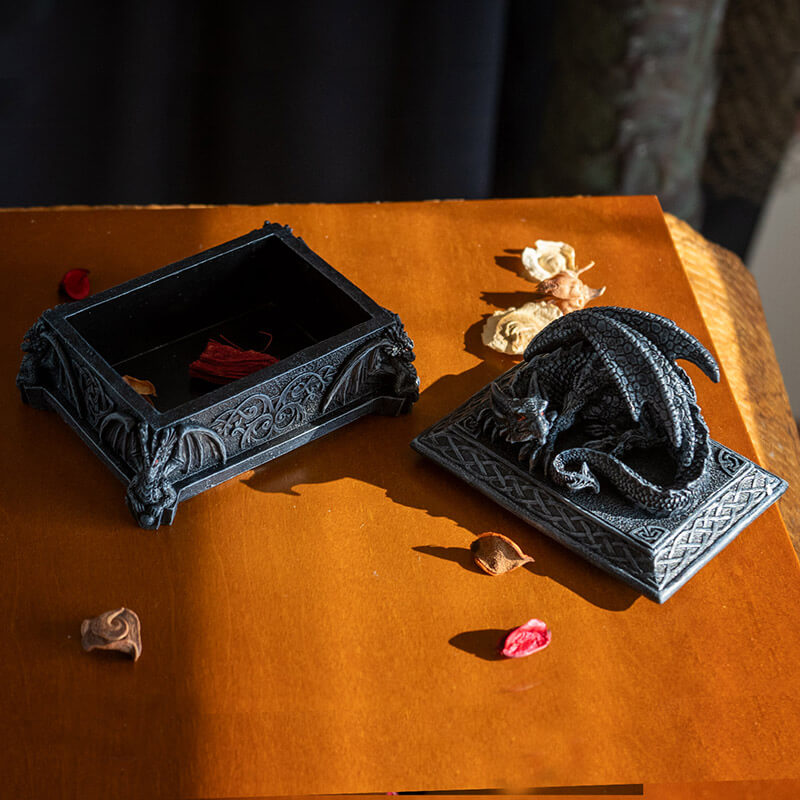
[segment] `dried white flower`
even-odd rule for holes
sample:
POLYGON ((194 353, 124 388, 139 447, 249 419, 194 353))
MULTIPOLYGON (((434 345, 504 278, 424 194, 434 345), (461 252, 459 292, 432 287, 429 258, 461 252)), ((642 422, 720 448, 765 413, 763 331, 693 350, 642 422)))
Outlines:
POLYGON ((496 312, 487 319, 482 334, 482 340, 484 344, 502 353, 521 355, 534 336, 540 332, 546 325, 563 315, 559 308, 546 302, 529 302, 518 308, 514 307, 496 312))
POLYGON ((521 258, 526 275, 528 279, 537 283, 563 271, 575 272, 575 251, 572 246, 563 242, 542 240, 536 240, 534 248, 527 247, 523 250, 521 258))

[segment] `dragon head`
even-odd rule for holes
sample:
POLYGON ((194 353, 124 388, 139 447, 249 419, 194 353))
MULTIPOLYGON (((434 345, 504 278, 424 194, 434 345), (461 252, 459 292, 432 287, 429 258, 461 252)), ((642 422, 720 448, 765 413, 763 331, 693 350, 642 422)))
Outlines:
POLYGON ((164 476, 148 475, 142 474, 135 477, 129 485, 126 497, 127 505, 142 528, 149 530, 155 530, 160 526, 163 514, 170 509, 174 509, 178 498, 177 493, 164 476))
POLYGON ((177 499, 177 494, 167 477, 182 436, 172 427, 156 432, 151 431, 146 424, 140 423, 136 429, 138 440, 138 447, 133 451, 138 463, 138 470, 129 484, 126 500, 130 509, 142 528, 153 530, 158 528, 164 511, 175 506, 177 499))
POLYGON ((509 396, 496 382, 491 385, 491 397, 492 409, 499 434, 510 443, 521 443, 534 441, 540 445, 545 445, 555 415, 553 411, 547 413, 548 400, 536 390, 533 394, 523 397, 509 396))

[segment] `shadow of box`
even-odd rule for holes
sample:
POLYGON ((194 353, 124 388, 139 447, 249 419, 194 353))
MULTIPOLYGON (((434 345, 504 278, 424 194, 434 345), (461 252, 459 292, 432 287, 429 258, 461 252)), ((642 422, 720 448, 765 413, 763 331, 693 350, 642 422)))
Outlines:
POLYGON ((397 315, 381 307, 308 248, 288 227, 268 223, 260 230, 132 280, 94 296, 45 311, 28 332, 23 343, 24 355, 17 380, 23 400, 34 407, 56 410, 127 486, 126 502, 141 527, 152 529, 172 522, 177 503, 296 448, 368 413, 395 415, 407 412, 418 397, 418 379, 413 364, 413 345, 397 315), (260 349, 264 342, 263 330, 274 335, 269 351, 280 361, 221 387, 190 377, 188 369, 210 339, 223 337, 246 349, 260 349), (121 379, 124 374, 152 381, 158 393, 152 404, 121 379))

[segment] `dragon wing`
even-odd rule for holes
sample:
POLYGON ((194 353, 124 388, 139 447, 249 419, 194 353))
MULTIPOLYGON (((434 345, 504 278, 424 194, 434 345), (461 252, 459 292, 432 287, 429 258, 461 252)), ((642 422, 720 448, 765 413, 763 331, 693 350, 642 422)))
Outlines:
POLYGON ((694 401, 694 393, 684 371, 674 363, 674 358, 683 358, 696 364, 713 380, 718 380, 719 374, 716 362, 703 346, 671 321, 658 315, 626 309, 601 307, 573 312, 548 325, 529 345, 524 356, 527 361, 538 355, 579 342, 588 343, 598 355, 625 402, 634 421, 639 421, 646 405, 660 423, 682 462, 692 459, 694 451, 692 405, 694 401))
POLYGON ((171 474, 177 470, 182 470, 187 473, 200 466, 205 462, 208 450, 213 456, 215 449, 220 463, 225 464, 227 457, 225 444, 221 437, 212 430, 194 424, 186 424, 178 427, 176 434, 177 440, 172 451, 173 455, 166 473, 171 474))
POLYGON ((134 465, 141 464, 142 459, 141 444, 136 419, 126 414, 118 412, 112 412, 105 415, 100 422, 98 431, 100 439, 105 441, 111 446, 112 450, 120 456, 123 461, 134 465))
POLYGON ((675 360, 682 359, 695 363, 714 383, 720 380, 719 368, 713 356, 696 338, 668 319, 653 313, 621 307, 597 307, 575 311, 549 324, 530 342, 523 357, 528 362, 533 356, 548 352, 560 347, 584 340, 583 328, 576 323, 583 318, 599 316, 622 323, 648 338, 668 359, 675 360))
POLYGON ((346 402, 348 397, 359 388, 368 376, 378 368, 382 356, 380 349, 388 342, 383 338, 379 338, 368 343, 353 353, 347 360, 329 389, 321 407, 321 412, 325 413, 338 398, 342 404, 346 402))
POLYGON ((714 382, 720 382, 720 372, 716 361, 711 353, 693 336, 672 321, 659 315, 634 309, 614 307, 602 308, 606 316, 627 325, 646 337, 670 360, 687 360, 699 367, 708 378, 714 382))

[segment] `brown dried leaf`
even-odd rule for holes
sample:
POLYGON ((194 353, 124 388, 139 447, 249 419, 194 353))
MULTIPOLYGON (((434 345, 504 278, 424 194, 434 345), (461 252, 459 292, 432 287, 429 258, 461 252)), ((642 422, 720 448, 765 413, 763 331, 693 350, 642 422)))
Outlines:
POLYGON ((127 375, 123 375, 122 378, 125 382, 139 394, 146 397, 157 396, 156 390, 154 385, 151 381, 140 379, 127 375))
POLYGON ((524 554, 518 546, 510 539, 502 534, 490 532, 477 537, 472 543, 470 548, 475 562, 482 570, 491 575, 500 575, 518 568, 527 563, 532 563, 534 559, 524 554))
POLYGON ((551 277, 541 281, 537 284, 535 297, 558 307, 564 314, 581 309, 590 301, 602 295, 606 288, 594 289, 588 286, 574 273, 566 271, 562 271, 551 277))

